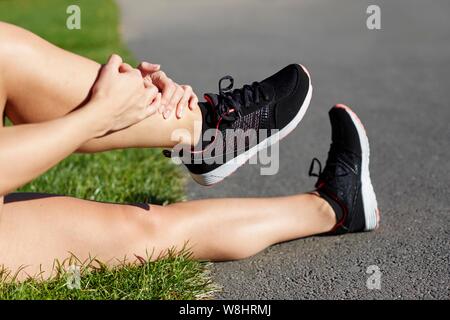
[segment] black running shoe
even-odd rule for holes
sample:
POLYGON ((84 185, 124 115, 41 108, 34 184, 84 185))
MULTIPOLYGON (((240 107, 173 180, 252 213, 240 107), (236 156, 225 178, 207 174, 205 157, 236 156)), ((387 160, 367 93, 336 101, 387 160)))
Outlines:
POLYGON ((332 142, 325 167, 323 171, 319 160, 314 157, 309 172, 310 176, 317 176, 316 191, 329 203, 336 213, 337 224, 330 233, 335 234, 341 234, 350 232, 369 231, 377 228, 379 221, 379 211, 375 194, 370 178, 369 165, 369 144, 365 129, 356 114, 347 106, 340 104, 333 107, 329 112, 329 116, 332 128, 332 142), (319 166, 319 173, 313 173, 316 162, 319 166))
POLYGON ((198 146, 189 152, 189 155, 184 154, 180 157, 195 181, 203 185, 211 185, 221 181, 236 170, 259 151, 277 142, 291 132, 299 123, 303 117, 309 105, 312 93, 312 88, 309 74, 305 68, 296 64, 291 64, 265 80, 233 90, 234 79, 230 76, 223 77, 219 82, 219 94, 205 94, 206 103, 200 103, 203 116, 203 133, 207 132, 198 146), (226 81, 230 82, 228 86, 223 86, 226 81))

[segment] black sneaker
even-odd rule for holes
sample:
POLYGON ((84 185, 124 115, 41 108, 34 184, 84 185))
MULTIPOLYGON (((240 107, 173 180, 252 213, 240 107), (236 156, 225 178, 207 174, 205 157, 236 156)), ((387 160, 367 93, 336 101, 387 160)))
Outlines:
POLYGON ((188 155, 184 154, 181 158, 195 181, 203 185, 211 185, 221 181, 236 170, 259 151, 270 146, 286 136, 297 126, 303 117, 309 105, 312 93, 312 88, 309 74, 305 68, 296 64, 291 64, 263 81, 232 90, 234 81, 230 75, 219 80, 219 94, 204 94, 207 102, 199 104, 203 115, 203 133, 208 132, 203 138, 201 143, 188 155), (223 82, 230 81, 228 86, 224 87, 223 82))
POLYGON ((332 142, 325 167, 323 171, 319 160, 314 157, 309 172, 309 176, 317 176, 316 191, 329 203, 336 213, 337 224, 330 233, 335 234, 373 230, 378 227, 379 219, 379 211, 375 194, 370 178, 369 165, 369 144, 365 129, 356 114, 347 106, 340 104, 333 107, 329 112, 329 116, 332 128, 332 142), (313 173, 316 162, 319 166, 319 173, 313 173))

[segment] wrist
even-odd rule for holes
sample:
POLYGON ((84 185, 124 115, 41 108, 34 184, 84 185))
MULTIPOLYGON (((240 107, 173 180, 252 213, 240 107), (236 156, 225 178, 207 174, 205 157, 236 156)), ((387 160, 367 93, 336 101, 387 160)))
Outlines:
POLYGON ((96 106, 99 102, 94 101, 90 101, 84 106, 80 109, 74 112, 79 119, 81 126, 86 134, 88 140, 99 137, 103 136, 110 130, 109 125, 105 117, 99 114, 97 106, 96 106))

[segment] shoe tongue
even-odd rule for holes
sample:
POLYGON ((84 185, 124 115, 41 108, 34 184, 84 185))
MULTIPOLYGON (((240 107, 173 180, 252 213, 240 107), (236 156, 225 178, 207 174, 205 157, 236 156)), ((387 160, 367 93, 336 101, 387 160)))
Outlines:
MULTIPOLYGON (((221 112, 224 112, 220 110, 219 109, 219 95, 211 93, 206 93, 205 95, 204 93, 204 98, 206 101, 205 105, 208 107, 207 110, 207 115, 206 120, 210 125, 212 124, 216 125, 219 117, 221 117, 221 112)), ((232 106, 227 106, 230 107, 234 107, 234 105, 232 106)))
POLYGON ((215 94, 211 93, 207 93, 205 94, 204 95, 205 103, 203 103, 202 107, 203 120, 204 126, 210 127, 214 127, 217 121, 216 109, 218 104, 218 96, 215 94))
POLYGON ((218 100, 218 96, 216 94, 210 93, 206 93, 205 95, 204 93, 204 98, 211 106, 211 107, 215 108, 217 105, 219 101, 218 100))

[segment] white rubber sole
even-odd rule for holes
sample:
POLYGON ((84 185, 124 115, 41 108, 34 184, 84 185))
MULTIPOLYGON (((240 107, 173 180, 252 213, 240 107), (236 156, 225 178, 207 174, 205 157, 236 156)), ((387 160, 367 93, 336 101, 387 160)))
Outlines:
POLYGON ((348 107, 342 104, 335 105, 335 107, 344 109, 350 116, 357 130, 361 146, 362 154, 361 184, 362 192, 362 199, 364 208, 365 222, 365 231, 375 230, 379 226, 380 215, 374 189, 370 177, 369 164, 370 150, 368 138, 364 127, 361 121, 355 113, 348 107))
POLYGON ((190 173, 193 179, 198 183, 205 186, 211 186, 223 180, 234 172, 260 151, 278 142, 294 130, 303 118, 309 106, 312 96, 313 88, 311 84, 311 78, 308 71, 304 66, 300 65, 307 74, 309 79, 309 88, 306 96, 299 111, 292 121, 281 130, 256 145, 245 152, 225 163, 219 167, 205 174, 196 174, 190 173))

